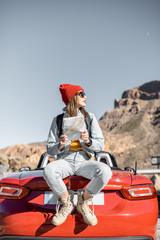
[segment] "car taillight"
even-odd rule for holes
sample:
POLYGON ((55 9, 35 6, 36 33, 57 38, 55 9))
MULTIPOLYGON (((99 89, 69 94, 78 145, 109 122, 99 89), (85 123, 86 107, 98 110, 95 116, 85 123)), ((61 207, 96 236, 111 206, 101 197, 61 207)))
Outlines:
POLYGON ((125 188, 121 189, 121 192, 124 198, 126 198, 130 200, 142 200, 151 198, 155 198, 157 195, 155 187, 152 185, 139 185, 139 186, 123 187, 125 188))
POLYGON ((30 190, 28 188, 20 186, 8 184, 5 184, 1 183, 0 186, 0 199, 22 199, 24 198, 29 194, 30 190))

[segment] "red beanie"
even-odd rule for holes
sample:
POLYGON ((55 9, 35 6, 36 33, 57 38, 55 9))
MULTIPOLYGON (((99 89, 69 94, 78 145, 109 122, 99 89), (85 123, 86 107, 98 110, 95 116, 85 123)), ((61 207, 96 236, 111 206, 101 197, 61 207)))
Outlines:
POLYGON ((67 104, 70 99, 78 92, 80 91, 84 91, 85 90, 81 87, 77 85, 65 84, 61 84, 59 88, 60 92, 62 96, 62 99, 65 104, 67 104))

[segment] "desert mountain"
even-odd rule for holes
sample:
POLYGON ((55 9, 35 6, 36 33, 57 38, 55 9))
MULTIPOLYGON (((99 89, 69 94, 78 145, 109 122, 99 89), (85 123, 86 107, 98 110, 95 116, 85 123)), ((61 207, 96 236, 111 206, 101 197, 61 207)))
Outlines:
POLYGON ((105 143, 106 149, 112 152, 116 157, 118 161, 120 167, 124 168, 126 166, 134 167, 136 160, 138 164, 138 168, 142 169, 149 168, 154 168, 151 165, 151 156, 160 156, 160 80, 149 82, 143 85, 130 90, 125 91, 122 95, 122 98, 119 100, 115 100, 115 105, 113 111, 107 111, 101 118, 99 122, 103 132, 105 139, 105 143))
MULTIPOLYGON (((99 121, 101 127, 105 138, 105 150, 112 152, 115 156, 120 167, 123 168, 126 166, 134 167, 136 161, 137 161, 139 169, 152 168, 151 163, 151 156, 160 156, 160 81, 157 80, 146 83, 143 85, 123 92, 121 100, 115 100, 114 110, 105 112, 99 121)), ((30 166, 33 170, 37 165, 40 155, 46 151, 46 142, 41 143, 36 143, 24 145, 20 144, 2 149, 0 151, 0 166, 7 166, 7 169, 11 171, 18 171, 19 167, 30 166)))
POLYGON ((28 166, 32 169, 36 168, 40 157, 42 153, 46 152, 46 142, 41 142, 43 143, 34 143, 23 145, 25 144, 19 144, 1 149, 0 152, 0 165, 6 166, 9 171, 17 171, 22 167, 28 166))

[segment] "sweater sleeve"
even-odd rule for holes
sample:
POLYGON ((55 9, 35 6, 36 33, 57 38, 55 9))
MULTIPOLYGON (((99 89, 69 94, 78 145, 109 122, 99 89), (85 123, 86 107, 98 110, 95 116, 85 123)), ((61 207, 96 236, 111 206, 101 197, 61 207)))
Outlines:
POLYGON ((58 154, 63 152, 63 150, 59 151, 58 147, 59 145, 58 129, 56 121, 56 117, 55 117, 52 122, 49 132, 47 142, 47 153, 54 156, 54 155, 58 155, 58 154))
POLYGON ((91 135, 90 140, 91 138, 92 143, 90 147, 87 147, 83 141, 81 141, 81 144, 84 149, 89 152, 100 151, 102 151, 104 148, 104 139, 101 129, 97 120, 94 114, 90 113, 91 123, 91 135))

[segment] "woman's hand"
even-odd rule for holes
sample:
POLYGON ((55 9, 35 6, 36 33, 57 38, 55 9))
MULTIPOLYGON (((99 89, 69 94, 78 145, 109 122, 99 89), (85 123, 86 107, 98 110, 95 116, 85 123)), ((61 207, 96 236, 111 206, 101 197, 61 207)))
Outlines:
POLYGON ((67 135, 61 135, 59 141, 59 148, 58 146, 59 150, 60 152, 64 146, 65 146, 69 139, 68 139, 67 135))
POLYGON ((82 130, 81 133, 80 139, 81 138, 87 145, 90 141, 89 136, 87 131, 86 130, 82 130))

